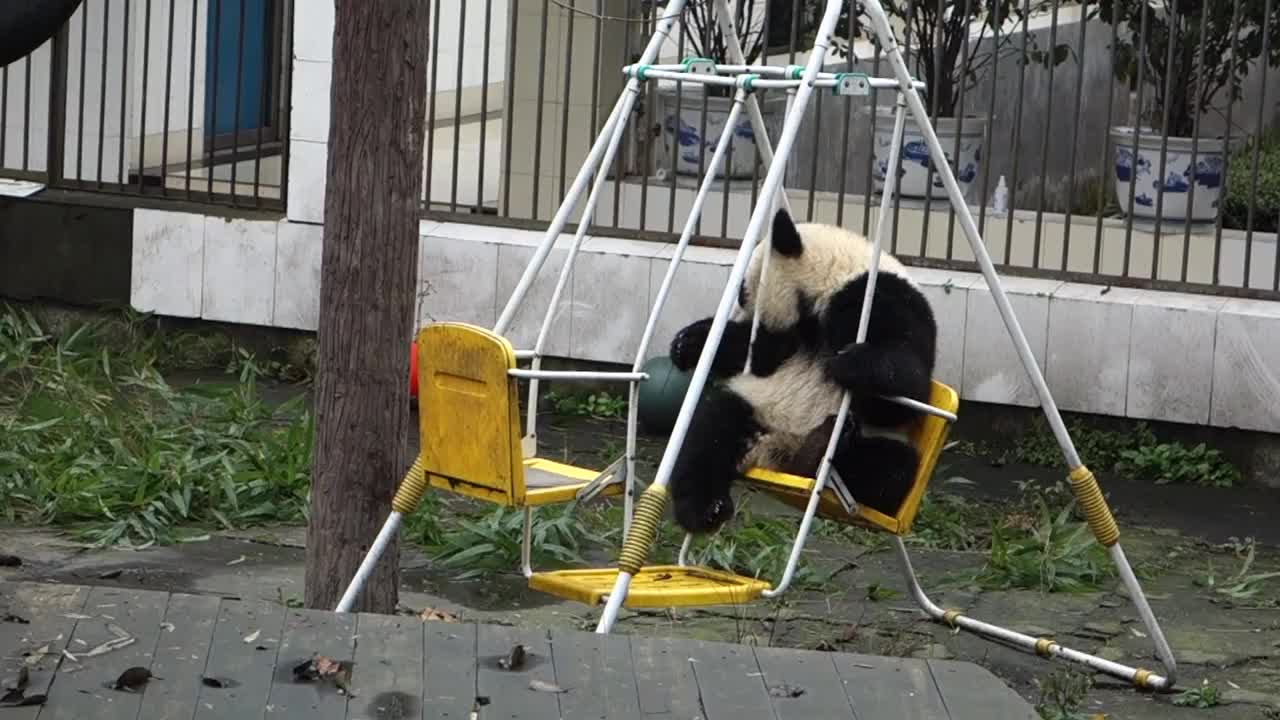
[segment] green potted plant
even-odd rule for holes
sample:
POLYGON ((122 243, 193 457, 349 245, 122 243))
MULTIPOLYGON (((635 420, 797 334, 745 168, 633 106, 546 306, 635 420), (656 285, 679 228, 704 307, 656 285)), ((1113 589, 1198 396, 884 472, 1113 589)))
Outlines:
MULTIPOLYGON (((1021 58, 1027 17, 1025 3, 1034 14, 1045 9, 1045 0, 1028 3, 1018 0, 880 0, 888 16, 902 25, 897 42, 907 47, 906 55, 909 72, 928 86, 924 94, 925 106, 932 112, 936 106, 935 129, 962 190, 965 194, 981 173, 984 140, 990 118, 982 112, 960 114, 962 95, 967 106, 981 106, 972 91, 1000 61, 1017 56, 1020 62, 1061 63, 1069 54, 1069 46, 1061 44, 1049 51, 1040 51, 1033 36, 1027 37, 1026 56, 1021 58), (954 157, 956 131, 960 131, 958 154, 954 157)), ((946 197, 946 192, 935 170, 930 184, 928 154, 923 137, 913 122, 908 122, 904 136, 899 186, 904 197, 946 197)), ((893 126, 893 108, 877 107, 874 155, 874 174, 877 190, 881 189, 890 163, 889 153, 893 126)), ((864 34, 879 45, 859 3, 859 22, 854 29, 854 37, 864 34)))
MULTIPOLYGON (((1220 202, 1226 144, 1223 136, 1194 138, 1197 121, 1225 92, 1228 103, 1241 99, 1241 85, 1253 62, 1261 57, 1267 0, 1176 2, 1169 0, 1101 0, 1089 14, 1116 26, 1115 75, 1136 91, 1140 74, 1144 82, 1142 107, 1138 107, 1138 127, 1114 126, 1109 135, 1114 147, 1115 196, 1122 210, 1128 212, 1131 191, 1135 217, 1155 218, 1158 204, 1162 220, 1214 221, 1220 202)), ((1280 55, 1276 19, 1272 18, 1270 57, 1262 59, 1273 64, 1280 55)))

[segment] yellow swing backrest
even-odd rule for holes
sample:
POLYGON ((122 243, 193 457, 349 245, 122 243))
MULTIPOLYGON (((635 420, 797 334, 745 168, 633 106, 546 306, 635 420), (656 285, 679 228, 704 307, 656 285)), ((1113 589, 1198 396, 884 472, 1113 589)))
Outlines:
POLYGON ((516 382, 507 373, 516 366, 515 350, 506 339, 486 329, 465 323, 443 322, 423 326, 418 335, 419 431, 422 457, 430 486, 504 505, 521 505, 525 497, 524 467, 521 451, 519 406, 516 382))

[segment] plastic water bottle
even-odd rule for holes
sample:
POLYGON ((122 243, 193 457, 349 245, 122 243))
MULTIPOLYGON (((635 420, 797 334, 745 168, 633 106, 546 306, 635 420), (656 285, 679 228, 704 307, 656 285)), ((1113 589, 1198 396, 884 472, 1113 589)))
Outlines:
POLYGON ((1008 189, 1006 183, 1005 178, 1002 174, 999 178, 998 183, 993 195, 993 214, 1002 216, 1007 214, 1008 210, 1008 189))

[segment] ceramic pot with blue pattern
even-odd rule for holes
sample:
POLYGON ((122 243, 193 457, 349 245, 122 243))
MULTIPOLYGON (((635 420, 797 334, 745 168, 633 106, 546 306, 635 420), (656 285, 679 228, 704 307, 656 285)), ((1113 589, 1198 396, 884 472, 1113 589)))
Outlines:
POLYGON ((1170 221, 1211 222, 1217 218, 1223 178, 1225 142, 1222 138, 1201 138, 1167 137, 1152 128, 1112 127, 1110 134, 1112 150, 1116 200, 1122 212, 1129 213, 1131 201, 1134 217, 1170 221))

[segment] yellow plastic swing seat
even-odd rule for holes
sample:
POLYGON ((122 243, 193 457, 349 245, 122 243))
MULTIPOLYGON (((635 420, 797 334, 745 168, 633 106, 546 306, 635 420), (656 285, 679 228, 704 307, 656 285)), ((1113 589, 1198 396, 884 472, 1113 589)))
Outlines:
MULTIPOLYGON (((704 567, 669 565, 644 566, 631 580, 623 606, 631 608, 705 607, 720 605, 737 605, 755 600, 770 587, 769 582, 704 567)), ((529 578, 529 588, 568 600, 595 606, 604 602, 613 589, 618 572, 616 568, 576 569, 536 573, 529 578)))
MULTIPOLYGON (((600 472, 541 458, 523 458, 517 380, 507 373, 516 366, 515 352, 508 340, 486 329, 465 323, 443 322, 427 325, 418 332, 417 345, 420 351, 418 370, 419 434, 427 481, 432 487, 507 506, 537 506, 568 502, 598 476, 600 472)), ((624 485, 615 481, 601 489, 600 496, 615 496, 623 493, 624 485)))
MULTIPOLYGON (((853 513, 849 513, 831 488, 834 478, 830 476, 819 498, 816 516, 837 522, 877 529, 901 536, 909 533, 949 432, 950 424, 946 419, 933 415, 922 415, 912 430, 911 439, 919 457, 919 461, 911 488, 896 513, 889 515, 863 505, 857 505, 853 513)), ((802 511, 807 507, 815 479, 759 468, 754 468, 745 473, 744 485, 766 492, 785 503, 802 511)), ((953 388, 935 380, 931 384, 929 405, 956 415, 959 407, 959 395, 953 388)))

